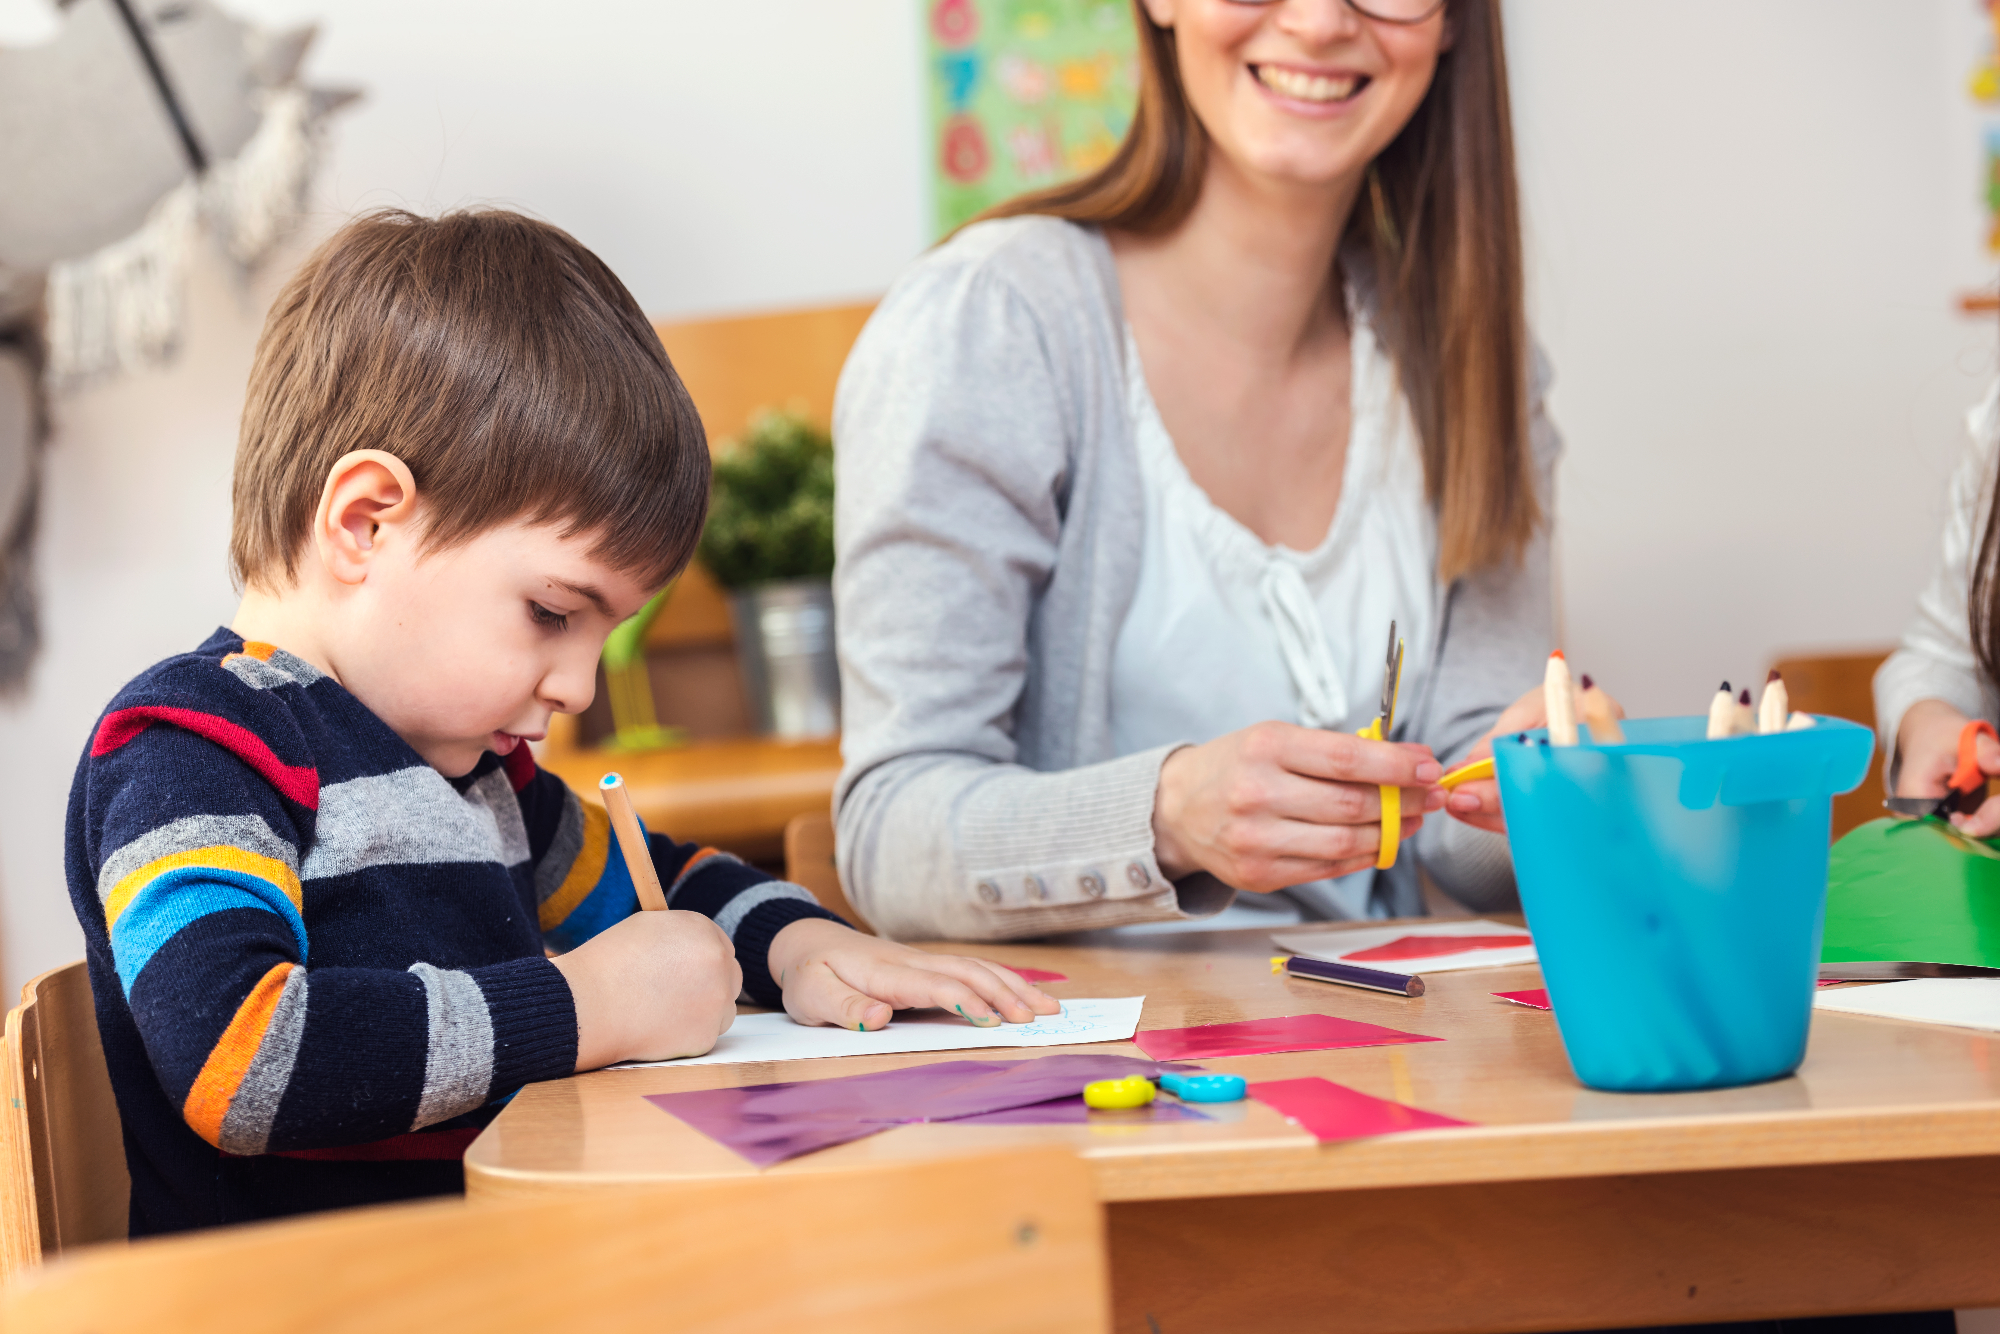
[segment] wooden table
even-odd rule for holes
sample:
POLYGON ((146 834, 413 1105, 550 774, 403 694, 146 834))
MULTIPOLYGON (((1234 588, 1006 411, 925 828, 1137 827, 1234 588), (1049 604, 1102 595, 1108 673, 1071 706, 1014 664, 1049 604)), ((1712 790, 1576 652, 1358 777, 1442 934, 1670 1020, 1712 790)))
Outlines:
MULTIPOLYGON (((1039 1127, 909 1126, 779 1165, 772 1172, 808 1172, 1035 1142, 1069 1143, 1091 1164, 1108 1212, 1117 1330, 1138 1334, 1322 1328, 1385 1334, 1535 1330, 2000 1305, 2000 1115, 2000 1039, 1968 1031, 1825 1013, 1816 1016, 1808 1057, 1796 1077, 1737 1090, 1665 1095, 1608 1095, 1579 1087, 1565 1063, 1552 1015, 1497 1000, 1490 993, 1540 985, 1534 967, 1433 974, 1426 997, 1406 999, 1272 976, 1262 931, 1127 937, 1088 947, 975 945, 964 952, 1067 973, 1056 996, 1146 995, 1145 1029, 1319 1012, 1445 1037, 1446 1042, 1226 1059, 1203 1064, 1258 1080, 1314 1075, 1481 1124, 1475 1129, 1429 1131, 1322 1146, 1255 1101, 1218 1108, 1213 1123, 1039 1127)), ((641 1094, 852 1074, 939 1059, 1004 1059, 1018 1052, 980 1052, 603 1072, 526 1088, 466 1154, 467 1190, 477 1198, 594 1189, 640 1181, 750 1174, 736 1156, 641 1100, 641 1094)), ((1110 1044, 1087 1049, 1138 1055, 1130 1044, 1110 1044)))
POLYGON ((652 829, 682 841, 722 848, 756 862, 782 861, 784 827, 797 814, 828 814, 841 763, 838 739, 790 742, 758 737, 698 740, 676 749, 638 754, 616 754, 596 749, 551 749, 540 761, 587 800, 599 800, 597 784, 605 773, 615 769, 623 776, 640 818, 652 829))

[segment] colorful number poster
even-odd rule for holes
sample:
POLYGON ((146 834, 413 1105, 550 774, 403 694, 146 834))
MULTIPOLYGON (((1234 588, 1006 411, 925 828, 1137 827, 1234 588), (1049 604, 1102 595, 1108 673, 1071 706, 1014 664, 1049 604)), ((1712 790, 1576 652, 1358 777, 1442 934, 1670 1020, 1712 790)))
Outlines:
POLYGON ((982 210, 1022 192, 1086 173, 1110 159, 1127 130, 1138 92, 1136 38, 1130 0, 921 0, 926 25, 933 135, 934 220, 940 237, 982 210))

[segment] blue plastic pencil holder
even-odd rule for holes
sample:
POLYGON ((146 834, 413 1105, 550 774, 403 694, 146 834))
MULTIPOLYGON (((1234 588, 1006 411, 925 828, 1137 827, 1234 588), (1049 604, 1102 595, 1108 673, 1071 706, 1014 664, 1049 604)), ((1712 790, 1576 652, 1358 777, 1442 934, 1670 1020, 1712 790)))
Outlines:
POLYGON ((1704 717, 1627 720, 1625 744, 1551 747, 1543 730, 1495 742, 1496 768, 1520 893, 1565 1048, 1575 1074, 1586 1086, 1613 1091, 1671 1091, 1735 1086, 1788 1075, 1805 1055, 1820 949, 1827 878, 1832 795, 1858 786, 1873 754, 1873 732, 1843 719, 1821 719, 1815 727, 1778 734, 1706 741, 1704 717))

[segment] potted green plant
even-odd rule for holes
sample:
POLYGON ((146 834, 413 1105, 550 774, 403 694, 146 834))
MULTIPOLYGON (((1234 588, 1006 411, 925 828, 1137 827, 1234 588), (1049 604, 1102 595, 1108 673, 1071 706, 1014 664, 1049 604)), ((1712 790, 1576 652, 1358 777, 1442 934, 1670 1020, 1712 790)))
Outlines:
POLYGON ((715 457, 711 508, 698 550, 699 559, 728 594, 749 706, 761 732, 786 738, 824 737, 839 731, 839 691, 830 578, 833 567, 833 447, 829 434, 796 412, 765 411, 754 417, 744 435, 724 446, 715 457))

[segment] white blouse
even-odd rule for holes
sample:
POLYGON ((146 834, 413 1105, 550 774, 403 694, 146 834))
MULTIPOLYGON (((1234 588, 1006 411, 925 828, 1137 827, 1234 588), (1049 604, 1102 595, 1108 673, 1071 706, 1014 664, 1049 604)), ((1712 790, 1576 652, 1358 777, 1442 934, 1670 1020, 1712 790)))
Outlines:
MULTIPOLYGON (((1126 340, 1128 397, 1145 488, 1145 530, 1137 591, 1116 640, 1111 677, 1111 723, 1116 754, 1126 755, 1176 741, 1204 742, 1268 719, 1353 732, 1367 726, 1378 713, 1389 622, 1407 643, 1400 697, 1404 709, 1422 693, 1421 675, 1431 660, 1444 591, 1437 578, 1437 534, 1425 486, 1420 444, 1390 361, 1362 310, 1349 299, 1352 357, 1351 422, 1340 497, 1326 537, 1309 552, 1266 543, 1214 503, 1189 475, 1153 403, 1129 328, 1126 340)), ((1358 918, 1382 913, 1371 900, 1374 871, 1298 886, 1287 892, 1307 918, 1358 918)), ((1249 908, 1261 895, 1238 900, 1249 908)))
POLYGON ((1996 384, 1967 416, 1970 445, 1952 479, 1938 563, 1899 645, 1874 677, 1876 719, 1885 754, 1892 759, 1886 781, 1895 783, 1896 739, 1904 713, 1919 700, 1933 697, 1953 706, 1967 717, 1992 719, 2000 715, 2000 694, 1978 667, 1968 622, 1971 573, 1995 484, 1996 454, 2000 452, 2000 384, 1996 384))

